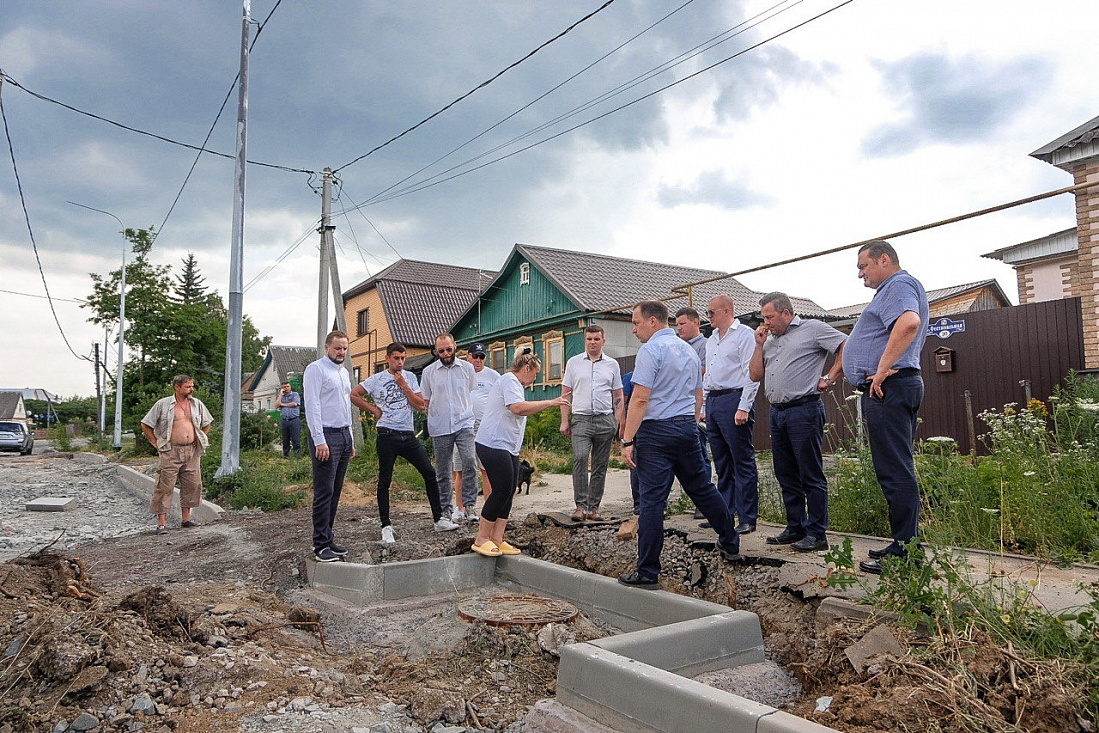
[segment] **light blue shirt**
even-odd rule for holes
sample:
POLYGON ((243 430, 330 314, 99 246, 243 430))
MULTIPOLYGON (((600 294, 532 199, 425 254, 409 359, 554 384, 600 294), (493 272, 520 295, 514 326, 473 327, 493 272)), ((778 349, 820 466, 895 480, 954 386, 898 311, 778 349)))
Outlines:
POLYGON ((309 429, 314 445, 327 445, 322 428, 348 428, 352 423, 350 398, 351 386, 350 375, 343 365, 337 364, 326 356, 308 364, 303 375, 303 389, 305 394, 306 416, 309 429))
POLYGON ((845 345, 843 355, 843 373, 852 385, 859 386, 876 373, 893 327, 898 318, 908 311, 918 313, 920 320, 920 326, 914 339, 891 368, 919 368, 921 351, 926 340, 926 331, 929 320, 929 305, 926 293, 921 283, 904 270, 900 270, 889 277, 878 287, 872 300, 859 317, 845 345))
POLYGON ((444 366, 441 360, 434 362, 423 370, 422 393, 425 399, 429 402, 427 414, 428 431, 430 436, 435 437, 453 434, 468 428, 472 429, 475 421, 473 404, 471 394, 476 387, 476 371, 471 363, 456 359, 449 368, 444 366))
POLYGON ((702 386, 701 363, 693 347, 678 337, 671 328, 663 328, 655 333, 638 351, 632 378, 632 385, 647 387, 651 391, 644 420, 656 420, 695 415, 695 394, 702 386))
MULTIPOLYGON (((382 416, 377 423, 377 427, 406 432, 413 431, 413 410, 404 392, 396 383, 394 375, 387 369, 367 377, 360 385, 382 411, 382 416)), ((403 377, 413 393, 420 393, 419 381, 411 371, 402 370, 403 377)))
POLYGON ((509 371, 500 377, 491 388, 484 412, 474 441, 486 447, 507 451, 513 455, 519 455, 525 431, 527 416, 515 415, 508 406, 525 401, 525 391, 514 372, 509 371))
POLYGON ((280 393, 277 405, 280 411, 281 419, 287 419, 298 418, 300 415, 300 409, 301 399, 299 394, 293 390, 287 394, 280 393), (291 407, 282 406, 285 403, 297 403, 297 406, 291 407))
POLYGON ((716 327, 707 341, 706 354, 705 388, 708 393, 716 390, 731 389, 741 389, 742 393, 738 404, 738 410, 748 411, 753 410, 759 385, 750 379, 749 370, 750 361, 755 349, 754 330, 735 319, 722 337, 716 327))

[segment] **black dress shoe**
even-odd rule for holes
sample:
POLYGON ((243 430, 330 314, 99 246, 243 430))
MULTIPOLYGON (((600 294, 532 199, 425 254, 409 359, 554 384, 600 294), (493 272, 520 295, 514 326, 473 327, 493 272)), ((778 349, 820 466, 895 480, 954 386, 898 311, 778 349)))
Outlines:
POLYGON ((882 572, 882 563, 880 559, 861 561, 859 564, 859 568, 863 571, 871 574, 880 575, 882 572))
POLYGON ((805 533, 793 532, 787 528, 782 531, 779 535, 769 536, 765 539, 766 544, 775 545, 791 544, 800 540, 805 537, 805 533))
POLYGON ((721 557, 728 562, 741 562, 744 558, 739 553, 739 548, 735 550, 732 550, 720 545, 719 542, 718 549, 721 557))
POLYGON ((735 527, 735 532, 738 534, 747 534, 752 533, 756 531, 756 524, 754 523, 742 522, 735 527))
POLYGON ((658 581, 654 578, 652 579, 641 576, 638 572, 634 571, 633 572, 621 574, 618 578, 618 582, 623 585, 627 586, 640 588, 653 589, 658 587, 658 581))
POLYGON ((826 538, 808 535, 800 540, 791 544, 790 548, 798 552, 809 552, 827 550, 829 546, 826 538))
POLYGON ((899 554, 898 549, 899 549, 896 543, 892 543, 886 547, 870 549, 867 554, 871 559, 880 559, 890 555, 899 554))
POLYGON ((712 524, 708 521, 704 521, 698 524, 698 526, 703 529, 712 529, 712 524))
POLYGON ((188 520, 181 522, 181 528, 192 528, 197 526, 196 522, 192 520, 188 520))
POLYGON ((330 542, 328 547, 333 553, 341 557, 347 555, 349 551, 347 548, 337 544, 334 542, 330 542))

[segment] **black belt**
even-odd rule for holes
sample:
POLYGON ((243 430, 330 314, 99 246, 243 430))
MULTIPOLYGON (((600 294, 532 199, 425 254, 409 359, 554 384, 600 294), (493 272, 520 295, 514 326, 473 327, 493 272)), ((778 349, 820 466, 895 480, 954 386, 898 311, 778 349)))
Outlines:
POLYGON ((412 435, 415 433, 411 430, 405 431, 397 430, 384 427, 378 427, 377 430, 378 434, 385 435, 412 435))
POLYGON ((742 392, 744 388, 729 388, 727 389, 712 390, 707 393, 707 397, 717 397, 729 394, 736 392, 742 392))
MULTIPOLYGON (((894 378, 904 378, 914 376, 920 376, 921 372, 920 368, 909 367, 896 370, 896 372, 883 380, 883 384, 894 378)), ((868 379, 856 387, 857 391, 864 392, 869 389, 870 384, 870 380, 868 379)))
POLYGON ((323 432, 336 432, 349 431, 350 427, 351 426, 335 427, 324 426, 322 429, 323 432))
POLYGON ((287 421, 292 420, 296 420, 300 419, 300 416, 296 415, 294 416, 285 416, 281 417, 282 420, 287 421))
POLYGON ((770 406, 780 411, 783 411, 790 408, 820 400, 819 394, 810 394, 782 403, 772 403, 770 406))

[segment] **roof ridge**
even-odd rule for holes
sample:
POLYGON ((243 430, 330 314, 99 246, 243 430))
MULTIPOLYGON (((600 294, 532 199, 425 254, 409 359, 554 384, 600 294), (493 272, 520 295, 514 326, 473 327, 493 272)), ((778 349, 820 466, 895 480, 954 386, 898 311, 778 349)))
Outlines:
POLYGON ((606 259, 661 267, 671 267, 703 273, 710 275, 728 275, 729 273, 717 270, 709 270, 682 265, 623 257, 601 253, 595 253, 561 248, 547 247, 540 245, 531 245, 517 242, 517 246, 527 249, 536 250, 542 250, 550 252, 559 252, 586 257, 606 259))

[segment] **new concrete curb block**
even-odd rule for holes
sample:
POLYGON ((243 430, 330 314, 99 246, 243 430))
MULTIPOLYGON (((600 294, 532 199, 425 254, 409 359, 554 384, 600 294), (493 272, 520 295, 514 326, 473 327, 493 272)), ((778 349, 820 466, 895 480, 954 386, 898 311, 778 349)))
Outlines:
MULTIPOLYGON (((151 501, 156 482, 155 477, 149 476, 127 466, 119 465, 117 469, 117 474, 121 483, 130 490, 139 498, 147 502, 151 501)), ((200 506, 191 509, 191 518, 199 524, 206 524, 218 521, 224 511, 219 505, 203 500, 200 506)), ((179 503, 179 491, 176 487, 173 491, 173 501, 172 510, 170 515, 172 520, 181 520, 181 514, 179 503)))
POLYGON ((710 671, 765 661, 765 656, 761 629, 757 615, 744 611, 728 611, 726 613, 594 640, 588 644, 639 662, 686 677, 692 677, 710 671))
POLYGON ((620 584, 614 579, 521 556, 496 558, 496 579, 505 584, 512 584, 571 602, 587 615, 595 615, 628 632, 729 612, 729 607, 689 597, 665 592, 627 587, 620 584))
POLYGON ((456 591, 464 591, 493 584, 494 562, 477 555, 459 555, 449 557, 397 562, 380 565, 370 565, 347 562, 319 563, 310 559, 306 564, 307 579, 313 588, 360 606, 384 600, 397 600, 413 597, 429 596, 456 591))

